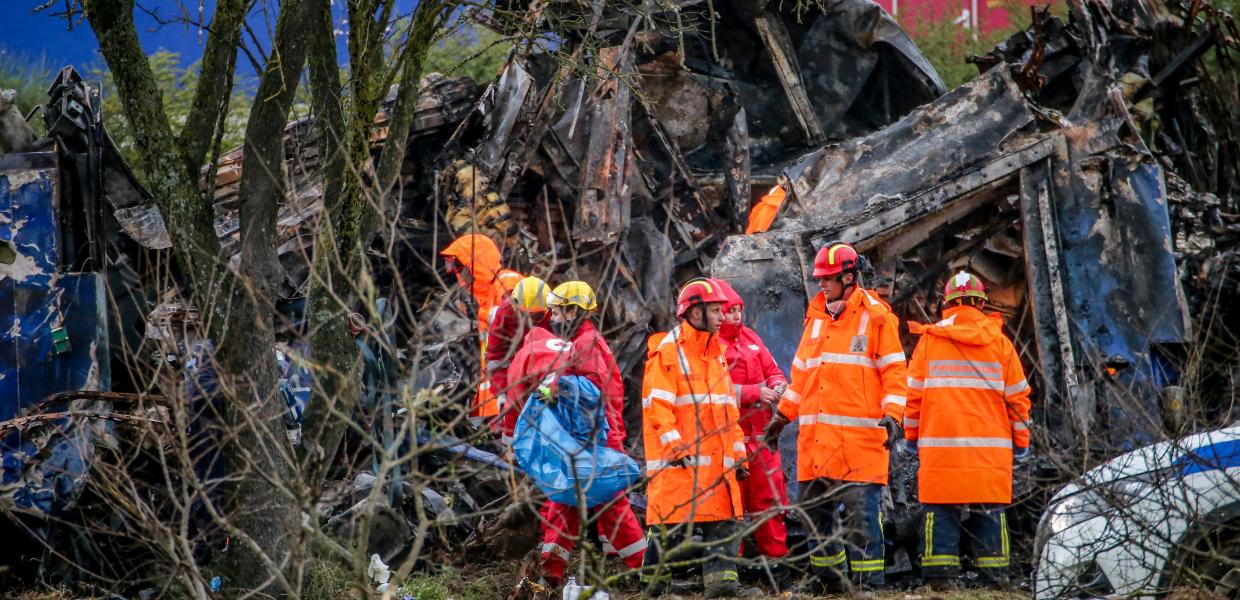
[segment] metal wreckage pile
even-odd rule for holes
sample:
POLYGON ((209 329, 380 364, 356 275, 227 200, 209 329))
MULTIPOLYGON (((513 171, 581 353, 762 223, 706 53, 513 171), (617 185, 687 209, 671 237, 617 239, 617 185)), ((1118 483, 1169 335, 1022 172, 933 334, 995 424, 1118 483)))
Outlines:
MULTIPOLYGON (((1228 418, 1240 364, 1232 330, 1240 284, 1240 107, 1236 81, 1237 33, 1231 18, 1199 2, 1073 1, 1067 22, 1037 11, 1032 26, 975 60, 983 74, 949 93, 929 63, 891 17, 867 0, 830 0, 802 13, 785 3, 681 2, 674 13, 640 14, 626 5, 542 6, 543 17, 570 25, 556 53, 517 53, 484 91, 467 80, 428 76, 403 173, 398 215, 374 253, 380 285, 425 307, 443 299, 436 253, 453 236, 480 230, 500 242, 509 265, 524 272, 571 274, 601 289, 603 328, 635 399, 649 333, 670 327, 673 286, 700 271, 728 279, 751 307, 748 316, 782 366, 790 363, 814 286, 808 275, 814 251, 829 239, 852 240, 870 259, 869 279, 905 321, 934 321, 939 281, 963 265, 984 277, 1035 385, 1035 442, 1046 449, 1103 456, 1228 418), (779 183, 789 192, 769 232, 740 236, 754 200, 779 183)), ((122 316, 101 315, 102 301, 85 298, 72 313, 98 314, 90 324, 68 325, 74 351, 92 344, 72 338, 86 327, 117 353, 141 345, 140 322, 156 298, 138 276, 171 244, 157 210, 116 156, 97 121, 64 128, 62 164, 95 152, 104 157, 102 187, 59 196, 98 220, 86 239, 107 262, 52 257, 40 270, 60 277, 32 278, 3 263, 3 319, 38 320, 13 286, 37 285, 49 299, 74 270, 85 270, 115 297, 122 316)), ((5 405, 4 439, 5 501, 37 517, 69 514, 89 481, 92 444, 67 443, 115 434, 86 415, 25 423, 42 394, 5 405)), ((527 551, 534 535, 515 510, 488 511, 508 503, 503 463, 482 449, 463 444, 444 446, 436 460, 479 467, 449 489, 424 489, 424 504, 436 515, 460 514, 438 539, 441 548, 484 548, 485 559, 527 551)), ((294 190, 278 216, 286 298, 292 306, 305 294, 312 237, 322 205, 314 127, 303 119, 286 129, 289 176, 294 190)), ((393 367, 420 387, 435 383, 468 399, 477 367, 469 317, 397 315, 390 332, 399 345, 419 344, 425 361, 393 367)), ((16 197, 31 185, 29 161, 0 156, 6 237, 25 255, 16 197)), ((221 158, 217 183, 217 234, 235 249, 240 150, 221 158)), ((912 467, 903 462, 889 490, 890 541, 914 543, 912 467)), ((108 377, 108 358, 94 352, 74 358, 75 368, 103 375, 59 381, 62 390, 125 388, 108 377)), ((364 475, 338 485, 322 516, 346 522, 373 481, 364 475)), ((1034 480, 1056 477, 1048 462, 1021 474, 1019 497, 1037 507, 1043 491, 1034 480)), ((4 383, 29 368, 15 331, 5 332, 4 383)), ((793 473, 795 426, 784 432, 785 469, 793 473)), ((99 415, 118 407, 105 395, 84 393, 99 415)), ((638 402, 625 409, 634 436, 640 433, 638 402)), ((390 521, 403 531, 413 514, 393 510, 390 521)), ((909 568, 908 555, 891 551, 896 571, 909 568)), ((397 553, 409 537, 396 535, 384 554, 397 553)))

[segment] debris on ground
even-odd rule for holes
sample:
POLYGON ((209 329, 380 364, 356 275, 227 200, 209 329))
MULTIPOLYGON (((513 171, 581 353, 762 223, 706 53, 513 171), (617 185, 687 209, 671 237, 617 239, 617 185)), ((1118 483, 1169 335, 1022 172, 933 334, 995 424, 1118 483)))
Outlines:
MULTIPOLYGON (((782 365, 789 365, 813 288, 807 267, 816 249, 833 238, 851 241, 871 259, 866 275, 905 322, 934 320, 942 275, 965 266, 990 282, 993 309, 1003 315, 1040 399, 1035 420, 1057 450, 1108 455, 1227 418, 1240 376, 1233 327, 1240 284, 1240 99, 1234 71, 1240 37, 1231 19, 1197 1, 1080 0, 1064 20, 1036 10, 1033 25, 974 60, 983 73, 951 92, 894 18, 868 0, 829 0, 808 13, 788 4, 723 1, 706 11, 677 12, 686 22, 635 14, 612 5, 544 7, 565 23, 607 23, 607 33, 572 31, 555 50, 515 50, 492 83, 428 74, 410 137, 392 141, 380 126, 371 144, 408 143, 398 194, 383 208, 393 221, 370 250, 377 284, 414 307, 448 304, 436 256, 447 241, 467 231, 486 233, 502 246, 507 264, 527 273, 570 274, 602 290, 601 325, 634 398, 650 332, 670 328, 673 285, 703 271, 727 278, 752 308, 753 325, 782 365), (745 236, 751 207, 779 197, 769 229, 745 236)), ((168 295, 153 274, 166 266, 171 241, 159 212, 94 116, 99 94, 69 67, 57 77, 45 114, 49 140, 34 140, 11 120, 15 110, 1 94, 0 153, 0 210, 7 235, 0 247, 0 318, 13 320, 0 356, 0 410, 6 502, 35 519, 73 512, 102 448, 126 447, 115 439, 127 420, 161 418, 149 396, 108 396, 105 391, 137 389, 118 368, 137 349, 150 350, 146 320, 168 295)), ((330 530, 347 535, 364 514, 389 523, 367 550, 388 564, 399 563, 422 510, 436 519, 430 556, 458 550, 471 561, 520 556, 538 535, 529 491, 485 442, 426 429, 413 437, 428 448, 418 467, 437 472, 468 464, 452 483, 376 487, 376 473, 348 465, 317 509, 330 530)), ((296 313, 306 293, 314 235, 323 206, 315 123, 303 118, 285 128, 286 173, 291 191, 278 214, 281 308, 296 313)), ((419 346, 417 364, 399 363, 414 387, 468 401, 479 360, 471 316, 396 314, 395 346, 419 346)), ((216 233, 233 265, 239 260, 239 186, 244 151, 237 147, 201 173, 214 201, 216 233)), ((889 490, 896 543, 910 540, 915 496, 906 467, 889 490)), ((629 402, 629 448, 640 457, 639 403, 629 402)), ((791 426, 783 439, 785 470, 795 471, 791 426)))

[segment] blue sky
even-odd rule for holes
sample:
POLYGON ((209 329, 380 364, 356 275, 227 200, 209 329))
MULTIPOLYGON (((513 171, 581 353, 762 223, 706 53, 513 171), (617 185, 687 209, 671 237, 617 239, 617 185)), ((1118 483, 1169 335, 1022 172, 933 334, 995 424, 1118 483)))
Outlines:
MULTIPOLYGON (((2 0, 11 6, 0 23, 0 50, 34 58, 45 55, 55 68, 65 64, 73 64, 81 70, 102 63, 94 33, 85 22, 74 23, 71 31, 67 19, 51 16, 51 10, 38 13, 31 12, 43 0, 2 0)), ((135 11, 135 18, 143 47, 148 53, 163 49, 179 52, 187 63, 200 56, 205 37, 200 41, 197 29, 181 24, 162 25, 155 19, 139 11, 135 11)), ((166 20, 180 16, 180 9, 176 0, 140 1, 166 20)), ((58 0, 54 3, 54 11, 63 10, 63 2, 58 0)), ((197 0, 188 0, 183 3, 196 8, 197 0)), ((214 0, 208 0, 207 12, 213 8, 214 0)))
MULTIPOLYGON (((72 63, 81 71, 102 63, 94 33, 84 21, 74 23, 71 31, 65 19, 52 16, 53 12, 63 11, 64 0, 54 0, 52 9, 37 13, 30 12, 46 0, 0 0, 6 9, 0 24, 0 52, 35 58, 45 56, 54 68, 72 63)), ((163 49, 179 53, 184 63, 190 63, 200 57, 205 39, 205 31, 200 33, 197 28, 183 23, 159 23, 186 16, 196 20, 199 0, 137 0, 136 4, 158 15, 158 20, 140 8, 135 9, 135 19, 143 49, 150 53, 163 49), (193 11, 187 15, 182 10, 193 11)), ((268 0, 258 0, 248 22, 265 50, 270 45, 270 32, 274 30, 274 19, 269 23, 263 7, 268 5, 268 0)), ((343 29, 343 0, 333 0, 337 29, 343 29)), ((408 14, 417 0, 398 0, 397 5, 401 14, 408 14)), ((249 75, 253 72, 243 55, 238 57, 239 72, 249 75)), ((215 0, 203 0, 203 12, 208 20, 213 11, 215 0)), ((343 36, 341 36, 341 50, 343 58, 343 36)))

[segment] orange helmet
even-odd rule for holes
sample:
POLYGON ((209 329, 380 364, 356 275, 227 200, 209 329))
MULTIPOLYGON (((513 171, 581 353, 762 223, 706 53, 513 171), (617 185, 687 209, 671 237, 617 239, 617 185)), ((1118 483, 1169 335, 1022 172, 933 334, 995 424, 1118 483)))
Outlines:
POLYGON ((979 298, 983 300, 988 300, 984 285, 979 278, 965 271, 961 271, 950 278, 947 282, 944 289, 944 302, 948 302, 967 297, 979 298))
POLYGON ((859 262, 859 255, 852 245, 837 241, 826 244, 817 254, 814 263, 813 277, 820 278, 857 270, 859 262))
POLYGON ((698 304, 721 303, 726 303, 728 300, 718 282, 709 278, 695 278, 686 283, 681 289, 678 295, 676 317, 683 318, 686 312, 693 306, 698 304))

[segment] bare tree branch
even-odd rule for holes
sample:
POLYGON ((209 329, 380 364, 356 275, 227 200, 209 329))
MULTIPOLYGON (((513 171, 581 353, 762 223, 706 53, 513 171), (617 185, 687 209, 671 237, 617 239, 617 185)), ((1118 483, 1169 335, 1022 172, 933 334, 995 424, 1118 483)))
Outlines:
POLYGON ((221 0, 216 7, 204 51, 193 103, 180 137, 181 146, 193 169, 207 161, 206 155, 214 138, 216 124, 220 122, 219 114, 227 112, 232 91, 231 78, 236 62, 241 32, 241 26, 245 18, 246 0, 221 0))

